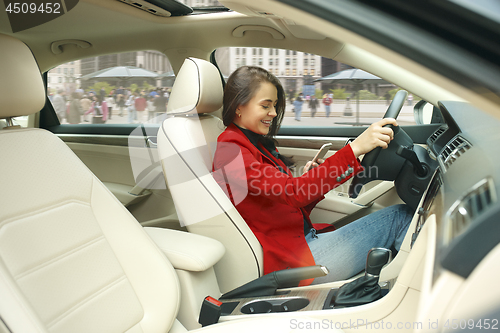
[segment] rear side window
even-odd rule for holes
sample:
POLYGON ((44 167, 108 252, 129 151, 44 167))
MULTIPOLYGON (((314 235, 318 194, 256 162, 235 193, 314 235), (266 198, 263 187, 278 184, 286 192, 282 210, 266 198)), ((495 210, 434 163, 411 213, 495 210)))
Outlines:
POLYGON ((163 53, 156 51, 139 51, 107 55, 83 59, 66 63, 51 69, 48 73, 48 96, 61 124, 123 124, 151 122, 165 114, 169 96, 175 77, 168 59, 163 53))

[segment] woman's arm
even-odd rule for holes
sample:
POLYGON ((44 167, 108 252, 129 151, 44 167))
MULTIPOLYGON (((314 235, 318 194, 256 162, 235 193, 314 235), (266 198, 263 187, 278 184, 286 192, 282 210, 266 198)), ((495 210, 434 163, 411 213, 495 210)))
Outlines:
POLYGON ((396 120, 391 118, 385 118, 375 123, 374 123, 353 141, 350 145, 354 154, 357 158, 361 155, 365 154, 377 147, 381 147, 384 149, 388 147, 388 145, 395 135, 390 127, 383 127, 390 124, 397 126, 396 120))
POLYGON ((231 190, 233 196, 249 195, 260 196, 296 207, 304 207, 320 198, 327 192, 343 183, 362 169, 354 155, 350 146, 345 147, 329 158, 323 163, 299 177, 295 177, 285 174, 277 169, 271 162, 260 162, 247 147, 241 146, 233 142, 219 142, 214 160, 214 176, 222 188, 227 190, 227 194, 231 190))

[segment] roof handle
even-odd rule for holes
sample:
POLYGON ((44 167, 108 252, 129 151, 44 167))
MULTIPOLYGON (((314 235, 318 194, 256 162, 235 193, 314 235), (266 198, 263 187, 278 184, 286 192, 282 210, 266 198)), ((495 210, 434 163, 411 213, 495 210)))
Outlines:
POLYGON ((273 38, 277 40, 281 40, 285 38, 283 34, 275 29, 270 27, 265 26, 251 25, 243 25, 238 27, 233 30, 232 35, 235 37, 243 37, 245 32, 248 31, 261 31, 266 32, 272 35, 273 38))
POLYGON ((90 43, 82 40, 70 39, 65 39, 67 40, 62 40, 56 41, 51 43, 51 50, 53 54, 61 54, 63 51, 63 46, 66 45, 72 44, 76 45, 76 46, 84 49, 92 46, 90 43))

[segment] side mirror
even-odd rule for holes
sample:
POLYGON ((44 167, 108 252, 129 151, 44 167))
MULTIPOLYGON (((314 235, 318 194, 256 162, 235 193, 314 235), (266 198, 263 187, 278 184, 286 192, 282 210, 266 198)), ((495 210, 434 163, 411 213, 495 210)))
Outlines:
POLYGON ((420 125, 423 124, 429 124, 444 123, 443 117, 439 108, 421 99, 414 107, 414 116, 416 123, 420 125))

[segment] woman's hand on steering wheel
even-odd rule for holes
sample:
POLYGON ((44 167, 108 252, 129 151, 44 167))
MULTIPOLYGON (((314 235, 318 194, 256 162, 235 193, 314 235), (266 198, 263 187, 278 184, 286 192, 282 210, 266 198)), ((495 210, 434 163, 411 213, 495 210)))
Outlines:
POLYGON ((398 126, 396 120, 392 118, 385 118, 381 120, 372 124, 360 135, 352 142, 350 143, 351 147, 356 158, 371 151, 376 147, 380 147, 383 149, 387 148, 390 142, 394 137, 394 133, 390 126, 385 125, 391 125, 398 126))

